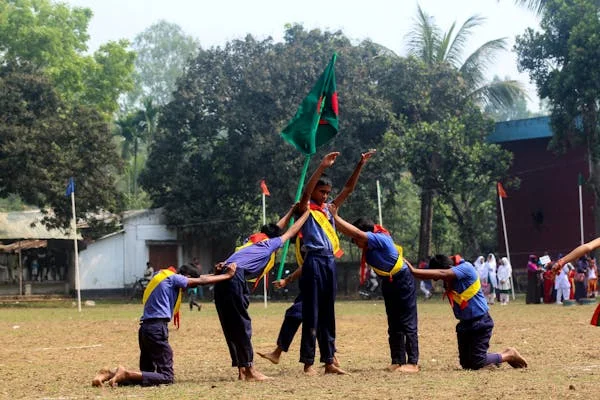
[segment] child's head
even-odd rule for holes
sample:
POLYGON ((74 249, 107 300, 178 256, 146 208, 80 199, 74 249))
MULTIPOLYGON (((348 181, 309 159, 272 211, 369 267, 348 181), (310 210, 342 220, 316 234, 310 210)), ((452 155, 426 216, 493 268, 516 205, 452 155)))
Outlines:
POLYGON ((360 230, 366 232, 373 232, 374 230, 374 222, 370 219, 366 217, 361 217, 359 218, 353 222, 353 225, 360 230))
POLYGON ((447 269, 451 268, 454 264, 450 258, 451 257, 449 257, 445 255, 440 254, 436 255, 430 259, 428 268, 431 269, 447 269))
POLYGON ((270 224, 263 225, 261 228, 260 232, 266 234, 269 238, 273 238, 281 236, 283 233, 281 228, 277 225, 273 223, 268 223, 270 224))
POLYGON ((330 178, 324 174, 322 174, 317 183, 311 195, 311 200, 317 204, 320 205, 326 202, 331 191, 332 187, 332 182, 330 178))
POLYGON ((196 278, 200 277, 200 274, 198 270, 195 266, 187 264, 183 264, 185 265, 180 266, 178 272, 180 274, 189 277, 196 278))

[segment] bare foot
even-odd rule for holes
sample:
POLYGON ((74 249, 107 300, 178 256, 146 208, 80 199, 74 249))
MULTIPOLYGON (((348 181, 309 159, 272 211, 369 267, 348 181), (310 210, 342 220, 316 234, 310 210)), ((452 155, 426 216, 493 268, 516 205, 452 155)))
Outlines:
POLYGON ((245 381, 260 381, 271 380, 272 378, 265 375, 261 373, 253 367, 246 367, 243 372, 245 381))
POLYGON ((520 354, 516 349, 511 347, 512 348, 508 348, 501 353, 502 361, 506 361, 511 367, 516 368, 523 368, 527 367, 527 362, 520 354))
POLYGON ((279 363, 280 353, 279 354, 276 350, 274 351, 269 353, 265 353, 257 352, 257 353, 259 356, 268 360, 274 364, 278 364, 279 363))
POLYGON ((117 387, 119 383, 125 380, 126 380, 127 376, 126 370, 124 366, 119 365, 116 370, 116 371, 112 377, 108 381, 109 385, 113 387, 117 387))
POLYGON ((304 369, 303 371, 306 376, 316 376, 317 374, 317 370, 311 365, 305 364, 304 369))
POLYGON ((387 371, 392 372, 396 371, 399 367, 400 369, 400 364, 392 364, 387 367, 386 368, 387 371))
POLYGON ((347 374, 345 371, 338 367, 333 364, 326 364, 325 367, 325 374, 334 374, 343 375, 347 374))
POLYGON ((403 364, 405 365, 401 365, 396 371, 404 373, 418 373, 420 370, 419 366, 414 364, 403 364))
POLYGON ((97 374, 92 381, 92 386, 97 387, 102 386, 104 382, 108 381, 109 380, 113 377, 115 373, 111 371, 108 367, 107 367, 100 369, 97 374))
POLYGON ((337 357, 336 356, 335 354, 333 357, 333 365, 337 367, 340 367, 340 363, 337 357))
POLYGON ((238 370, 238 380, 245 380, 245 376, 243 370, 244 368, 243 367, 239 367, 238 370))

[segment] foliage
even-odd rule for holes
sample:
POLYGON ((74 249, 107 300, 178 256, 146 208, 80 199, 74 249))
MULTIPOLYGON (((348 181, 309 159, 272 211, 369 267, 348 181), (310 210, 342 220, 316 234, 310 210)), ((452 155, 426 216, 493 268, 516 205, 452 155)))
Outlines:
MULTIPOLYGON (((527 98, 524 93, 522 93, 514 97, 512 105, 505 107, 499 107, 489 104, 485 106, 484 110, 485 114, 497 122, 517 120, 520 119, 530 118, 542 114, 540 113, 534 113, 528 109, 527 98)), ((500 78, 496 75, 491 82, 499 82, 500 78)), ((510 80, 508 77, 504 80, 510 80)))
POLYGON ((65 197, 65 189, 68 178, 74 176, 76 182, 77 206, 79 216, 105 209, 110 210, 116 205, 113 183, 115 173, 119 166, 108 125, 103 115, 93 109, 81 105, 69 106, 62 101, 50 83, 33 67, 22 63, 18 65, 10 63, 0 68, 0 172, 0 197, 18 194, 25 203, 37 206, 44 210, 52 209, 54 214, 48 214, 48 225, 67 225, 71 215, 70 203, 65 197))
MULTIPOLYGON (((339 52, 336 73, 340 97, 341 133, 314 157, 313 168, 325 151, 338 150, 342 155, 330 171, 336 187, 341 188, 363 151, 378 146, 391 118, 383 101, 373 96, 376 83, 373 73, 379 48, 368 41, 355 46, 340 32, 305 31, 299 24, 286 27, 284 43, 274 43, 270 38, 259 42, 251 36, 227 43, 224 47, 201 51, 180 80, 172 102, 165 107, 161 116, 155 144, 152 148, 146 170, 141 177, 144 188, 149 192, 156 206, 164 206, 170 223, 209 233, 214 238, 244 235, 257 228, 260 220, 260 179, 265 178, 272 194, 268 201, 269 215, 282 214, 293 201, 303 157, 278 135, 335 51, 339 52)), ((360 182, 371 182, 386 166, 374 159, 364 170, 360 182)), ((353 196, 370 205, 360 213, 376 209, 375 192, 359 187, 353 196)), ((342 213, 351 215, 360 212, 345 206, 342 213)))

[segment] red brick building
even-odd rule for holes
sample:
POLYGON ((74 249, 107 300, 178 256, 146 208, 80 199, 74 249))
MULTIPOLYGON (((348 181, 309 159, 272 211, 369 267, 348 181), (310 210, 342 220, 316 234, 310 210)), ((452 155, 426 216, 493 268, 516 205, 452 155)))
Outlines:
MULTIPOLYGON (((578 178, 579 173, 587 180, 588 172, 587 151, 582 147, 573 149, 564 154, 556 154, 547 149, 552 135, 548 117, 533 118, 497 123, 495 130, 489 140, 512 152, 514 156, 509 176, 521 179, 518 188, 504 186, 508 195, 503 201, 511 263, 516 271, 526 266, 528 254, 534 254, 540 256, 547 252, 554 259, 558 253, 565 253, 580 244, 581 236, 578 178)), ((584 241, 588 241, 596 237, 593 215, 593 195, 584 185, 582 190, 583 208, 584 241)), ((498 252, 502 257, 506 254, 500 207, 498 204, 498 252)))

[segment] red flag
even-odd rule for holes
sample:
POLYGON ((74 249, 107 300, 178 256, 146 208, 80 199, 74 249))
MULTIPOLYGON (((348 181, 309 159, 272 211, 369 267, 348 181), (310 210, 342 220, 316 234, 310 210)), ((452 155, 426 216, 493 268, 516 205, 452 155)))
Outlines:
POLYGON ((599 316, 600 312, 600 303, 596 308, 593 314, 592 319, 590 322, 591 325, 596 326, 600 326, 599 316))
POLYGON ((497 182, 497 185, 498 195, 503 198, 507 198, 508 197, 507 194, 502 185, 500 182, 497 182))
POLYGON ((270 196, 270 193, 266 184, 266 183, 264 179, 260 181, 260 186, 262 190, 262 193, 267 196, 270 196))

